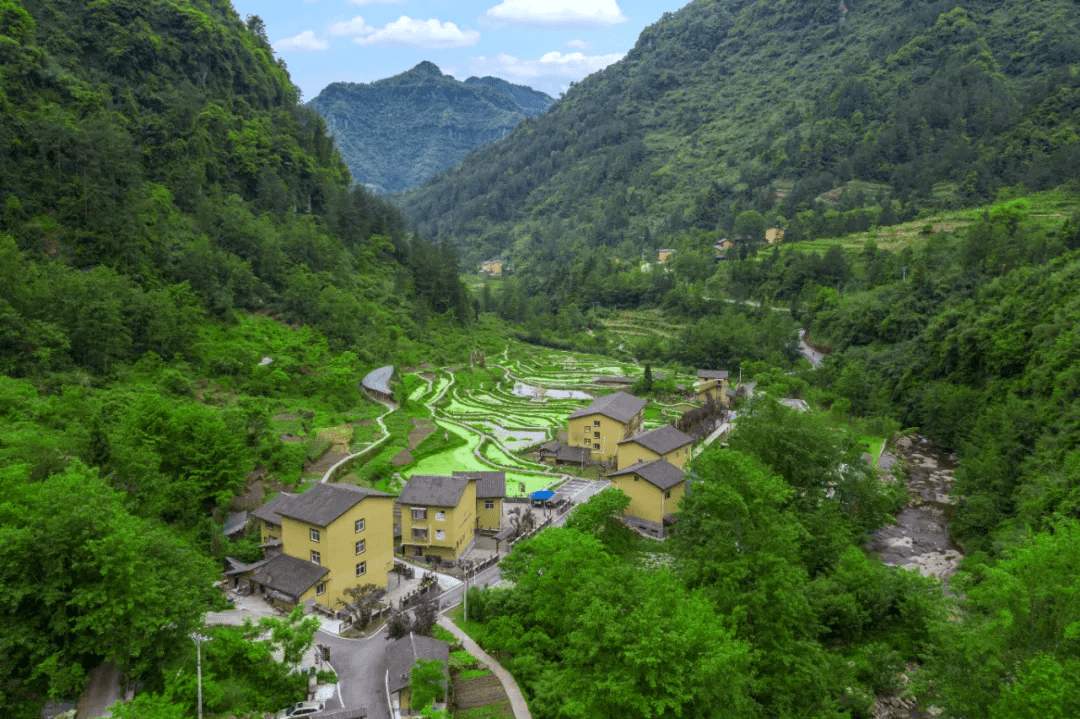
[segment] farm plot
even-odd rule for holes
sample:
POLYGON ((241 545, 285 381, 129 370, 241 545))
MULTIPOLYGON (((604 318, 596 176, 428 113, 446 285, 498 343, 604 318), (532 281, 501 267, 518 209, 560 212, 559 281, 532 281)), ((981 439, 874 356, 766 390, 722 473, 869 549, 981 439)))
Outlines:
MULTIPOLYGON (((517 454, 553 439, 564 429, 569 415, 611 389, 596 386, 593 381, 599 376, 627 376, 637 379, 643 371, 640 366, 614 362, 609 358, 531 347, 513 343, 498 357, 491 357, 486 368, 421 369, 403 376, 408 393, 407 411, 413 420, 398 433, 410 435, 410 443, 391 444, 371 462, 383 465, 371 468, 366 477, 389 476, 386 472, 395 472, 405 479, 417 474, 449 475, 456 471, 506 471, 508 495, 515 496, 550 487, 564 478, 566 472, 521 456, 517 454), (422 439, 418 429, 433 426, 430 437, 422 439), (400 466, 387 467, 393 457, 400 466)), ((646 428, 656 427, 679 416, 676 407, 651 405, 644 420, 646 428)))

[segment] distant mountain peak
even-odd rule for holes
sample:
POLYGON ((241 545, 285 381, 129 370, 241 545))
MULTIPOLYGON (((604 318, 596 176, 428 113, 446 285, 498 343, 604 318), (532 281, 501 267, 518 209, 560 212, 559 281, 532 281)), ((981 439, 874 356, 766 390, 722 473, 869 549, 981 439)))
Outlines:
POLYGON ((421 62, 407 72, 410 74, 424 74, 433 75, 441 78, 443 74, 438 66, 429 61, 426 60, 421 62))
POLYGON ((555 103, 554 98, 525 86, 515 85, 494 77, 472 78, 463 83, 442 72, 433 62, 425 61, 403 73, 367 84, 337 83, 327 86, 309 105, 323 116, 356 182, 372 187, 380 194, 413 189, 436 173, 459 163, 472 151, 506 136, 522 119, 542 114, 555 103))

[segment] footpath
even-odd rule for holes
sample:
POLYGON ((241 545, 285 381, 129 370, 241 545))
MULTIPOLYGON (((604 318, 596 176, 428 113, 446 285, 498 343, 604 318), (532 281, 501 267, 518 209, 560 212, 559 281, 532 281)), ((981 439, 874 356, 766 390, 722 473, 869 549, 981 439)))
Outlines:
POLYGON ((438 624, 459 639, 469 653, 483 661, 499 679, 507 695, 515 718, 520 719, 531 719, 531 715, 521 691, 513 677, 497 661, 484 651, 463 631, 449 619, 441 615, 438 620, 438 624))

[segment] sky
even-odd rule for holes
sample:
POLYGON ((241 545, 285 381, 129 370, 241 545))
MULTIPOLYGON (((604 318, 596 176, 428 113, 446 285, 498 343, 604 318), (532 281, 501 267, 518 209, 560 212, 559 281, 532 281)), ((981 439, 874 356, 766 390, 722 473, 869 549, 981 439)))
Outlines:
POLYGON ((339 81, 365 83, 403 73, 426 59, 434 63, 444 72, 462 81, 471 76, 493 76, 537 89, 556 97, 573 83, 621 59, 633 46, 642 30, 660 19, 663 12, 680 10, 689 0, 231 0, 240 17, 258 13, 266 25, 267 33, 277 56, 285 60, 294 83, 302 89, 304 101, 312 99, 328 84, 339 81))

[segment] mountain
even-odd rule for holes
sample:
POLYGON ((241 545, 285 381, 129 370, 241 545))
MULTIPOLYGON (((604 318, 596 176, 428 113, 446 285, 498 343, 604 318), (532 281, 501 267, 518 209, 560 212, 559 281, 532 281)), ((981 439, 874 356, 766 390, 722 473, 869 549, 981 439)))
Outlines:
POLYGON ((556 101, 546 94, 493 77, 471 77, 462 83, 443 73, 433 63, 425 61, 405 73, 368 84, 332 83, 308 104, 325 119, 339 149, 356 181, 381 194, 413 189, 437 173, 459 163, 473 150, 504 137, 525 118, 535 117, 547 111, 556 101))
POLYGON ((742 211, 759 210, 767 223, 794 224, 800 213, 822 213, 831 206, 814 209, 817 196, 861 180, 869 190, 846 197, 847 207, 908 208, 968 205, 992 199, 1001 186, 1049 187, 1073 177, 1080 158, 1076 111, 1080 88, 1080 19, 1072 2, 861 0, 843 5, 830 0, 696 0, 645 29, 624 59, 576 84, 548 113, 524 122, 508 135, 398 201, 410 223, 431 236, 459 238, 466 258, 514 257, 516 268, 540 282, 558 282, 560 263, 588 248, 603 247, 623 259, 670 245, 682 233, 694 230, 727 234, 742 211))

